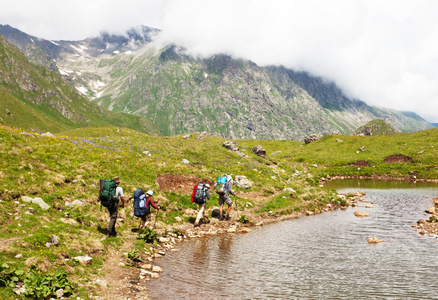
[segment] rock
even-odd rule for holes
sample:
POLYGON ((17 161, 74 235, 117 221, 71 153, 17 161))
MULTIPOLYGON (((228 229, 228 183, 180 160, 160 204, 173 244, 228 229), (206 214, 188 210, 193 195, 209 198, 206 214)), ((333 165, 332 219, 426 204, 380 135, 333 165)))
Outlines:
POLYGON ((28 203, 32 203, 33 198, 26 196, 22 196, 21 199, 22 201, 28 203))
POLYGON ((310 136, 306 136, 304 141, 306 145, 307 144, 308 144, 315 141, 319 140, 324 136, 321 134, 311 134, 310 136))
POLYGON ((108 282, 104 280, 100 279, 98 279, 95 281, 95 285, 96 284, 102 287, 103 288, 108 288, 108 282))
POLYGON ((19 259, 23 257, 23 255, 22 254, 18 254, 14 257, 18 259, 19 259))
POLYGON ((175 216, 175 220, 178 222, 182 222, 183 221, 181 217, 177 216, 176 218, 175 216))
POLYGON ((296 191, 290 187, 287 187, 283 189, 283 192, 296 193, 296 191))
POLYGON ((71 204, 71 206, 75 207, 79 206, 83 206, 86 204, 82 201, 78 200, 74 200, 71 204))
POLYGON ((152 269, 152 265, 150 264, 143 264, 141 267, 141 269, 147 270, 151 270, 152 269))
POLYGON ((383 242, 383 240, 378 239, 374 237, 372 237, 368 239, 368 243, 371 244, 377 244, 381 242, 383 242))
POLYGON ((158 266, 153 266, 152 268, 152 272, 159 273, 163 272, 162 268, 158 266))
POLYGON ((60 221, 67 224, 72 225, 79 225, 79 224, 76 220, 69 218, 61 218, 60 221))
POLYGON ((170 241, 170 239, 165 237, 160 237, 159 240, 160 243, 166 243, 170 241))
POLYGON ((360 151, 364 151, 366 148, 366 146, 363 146, 359 148, 360 151))
POLYGON ((41 209, 46 210, 50 208, 50 206, 46 203, 44 202, 42 198, 37 197, 32 199, 32 203, 37 204, 39 205, 41 209))
POLYGON ((227 149, 231 151, 237 151, 239 150, 239 146, 238 148, 235 143, 231 141, 224 141, 223 144, 223 146, 227 149))
POLYGON ((205 139, 207 136, 207 132, 203 132, 194 139, 205 139))
POLYGON ((265 149, 264 149, 259 145, 252 148, 253 153, 260 157, 265 158, 266 158, 266 153, 265 149))
POLYGON ((309 216, 313 216, 315 213, 311 211, 306 211, 306 215, 309 216))
POLYGON ((64 290, 62 289, 57 289, 55 293, 57 298, 62 298, 64 295, 64 290))
POLYGON ((182 137, 183 139, 187 139, 191 137, 193 135, 189 134, 187 134, 182 137))
POLYGON ((161 276, 157 273, 152 273, 151 276, 151 278, 157 279, 161 276))
POLYGON ((59 244, 59 238, 55 235, 53 235, 45 245, 48 249, 49 248, 52 246, 58 246, 59 244))
POLYGON ((247 189, 252 187, 252 183, 245 177, 247 176, 241 175, 236 175, 234 181, 236 186, 242 189, 247 189))
POLYGON ((431 214, 435 214, 436 212, 436 208, 434 207, 432 207, 428 209, 424 212, 431 214))
POLYGON ((240 228, 239 231, 241 233, 248 233, 252 231, 250 228, 244 227, 242 228, 240 228))
POLYGON ((80 262, 80 264, 86 266, 84 265, 88 265, 91 264, 92 260, 92 258, 88 256, 80 256, 72 258, 80 262))
POLYGON ((191 163, 186 159, 184 159, 183 158, 182 163, 187 164, 191 163))
POLYGON ((367 208, 373 208, 375 207, 371 204, 368 204, 364 207, 367 208))
POLYGON ((340 139, 336 139, 336 142, 340 143, 344 141, 340 139))
POLYGON ((371 215, 363 211, 355 211, 354 214, 356 217, 368 217, 371 215))

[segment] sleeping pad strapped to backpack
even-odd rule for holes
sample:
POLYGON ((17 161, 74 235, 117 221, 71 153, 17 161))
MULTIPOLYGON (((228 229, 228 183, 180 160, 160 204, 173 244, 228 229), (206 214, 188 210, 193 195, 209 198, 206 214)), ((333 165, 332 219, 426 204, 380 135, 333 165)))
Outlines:
POLYGON ((195 185, 194 188, 192 195, 191 201, 198 204, 202 204, 206 203, 205 198, 206 195, 205 190, 206 188, 204 184, 198 184, 200 185, 195 185))
POLYGON ((100 179, 100 181, 99 200, 101 201, 101 205, 105 207, 111 207, 118 199, 115 197, 117 185, 116 182, 110 179, 100 179))
POLYGON ((143 190, 139 189, 134 193, 134 201, 133 205, 134 211, 134 216, 136 217, 140 217, 150 213, 150 208, 147 197, 143 190))

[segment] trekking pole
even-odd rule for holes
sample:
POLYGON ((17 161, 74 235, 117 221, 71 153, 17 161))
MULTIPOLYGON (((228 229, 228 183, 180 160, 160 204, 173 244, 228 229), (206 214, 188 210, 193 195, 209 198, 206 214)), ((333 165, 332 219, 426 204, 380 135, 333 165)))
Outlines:
POLYGON ((155 225, 157 220, 159 209, 157 211, 155 220, 153 228, 155 229, 155 225))
POLYGON ((236 208, 237 218, 238 220, 239 217, 237 204, 236 195, 234 195, 236 208))

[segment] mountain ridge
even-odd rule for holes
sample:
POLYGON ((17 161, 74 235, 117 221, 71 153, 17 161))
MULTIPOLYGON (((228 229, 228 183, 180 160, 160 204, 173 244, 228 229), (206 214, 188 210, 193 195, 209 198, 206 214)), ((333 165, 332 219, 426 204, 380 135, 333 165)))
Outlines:
POLYGON ((160 32, 143 26, 138 37, 131 33, 136 43, 128 51, 127 37, 105 34, 98 38, 74 42, 61 42, 64 48, 75 51, 60 51, 56 63, 59 72, 87 98, 109 110, 143 116, 156 123, 165 136, 191 132, 207 131, 218 136, 236 139, 291 139, 300 140, 308 134, 317 133, 330 134, 334 132, 349 134, 359 127, 374 119, 382 119, 390 123, 400 132, 410 132, 434 127, 423 119, 389 109, 373 107, 358 99, 350 99, 333 83, 306 73, 275 66, 261 67, 252 62, 220 54, 206 58, 194 58, 184 54, 184 49, 173 45, 168 45, 161 49, 154 39, 160 32), (104 46, 107 51, 102 51, 104 46))

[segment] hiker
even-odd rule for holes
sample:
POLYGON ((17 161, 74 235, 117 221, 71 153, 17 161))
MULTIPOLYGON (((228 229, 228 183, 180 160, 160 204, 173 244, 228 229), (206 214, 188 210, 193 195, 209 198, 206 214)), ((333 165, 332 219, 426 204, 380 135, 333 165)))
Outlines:
POLYGON ((225 202, 228 206, 227 213, 225 219, 228 220, 230 219, 229 214, 231 210, 232 205, 232 201, 229 196, 228 194, 235 196, 231 189, 232 183, 231 181, 232 179, 230 175, 226 175, 227 179, 227 180, 224 187, 224 192, 223 194, 219 194, 219 209, 220 213, 219 217, 219 221, 223 221, 223 207, 225 202))
POLYGON ((209 190, 210 186, 209 184, 204 184, 205 189, 204 190, 205 194, 204 195, 203 203, 198 203, 199 212, 198 213, 196 220, 194 224, 194 227, 198 227, 200 226, 199 221, 200 223, 201 218, 206 218, 208 224, 209 221, 205 214, 206 199, 210 200, 209 190))
POLYGON ((152 190, 148 190, 146 193, 147 197, 146 202, 146 213, 140 217, 143 223, 142 222, 141 228, 145 228, 149 223, 151 220, 151 213, 150 208, 151 204, 156 210, 160 210, 160 206, 158 206, 152 201, 153 192, 152 190))
POLYGON ((119 177, 115 177, 112 179, 116 184, 117 186, 115 194, 115 199, 113 205, 109 206, 108 209, 110 215, 110 219, 108 227, 106 236, 109 237, 113 237, 117 236, 117 232, 115 230, 115 226, 117 218, 118 213, 119 201, 119 197, 121 201, 120 207, 124 207, 125 203, 125 200, 122 187, 119 186, 120 182, 120 181, 119 177))

